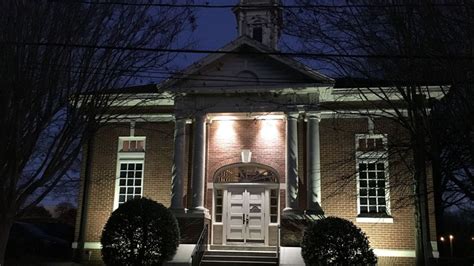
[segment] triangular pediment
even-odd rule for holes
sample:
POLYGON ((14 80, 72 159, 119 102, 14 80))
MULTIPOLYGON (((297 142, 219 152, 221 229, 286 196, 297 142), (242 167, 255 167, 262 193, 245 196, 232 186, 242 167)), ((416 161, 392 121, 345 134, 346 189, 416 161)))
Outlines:
POLYGON ((180 74, 173 77, 163 84, 164 86, 172 90, 193 92, 232 91, 243 89, 262 90, 270 88, 302 88, 319 84, 332 84, 334 81, 330 78, 307 67, 295 60, 291 58, 281 55, 276 51, 270 49, 264 45, 249 38, 244 36, 237 39, 219 50, 226 53, 214 53, 207 56, 189 67, 180 74))

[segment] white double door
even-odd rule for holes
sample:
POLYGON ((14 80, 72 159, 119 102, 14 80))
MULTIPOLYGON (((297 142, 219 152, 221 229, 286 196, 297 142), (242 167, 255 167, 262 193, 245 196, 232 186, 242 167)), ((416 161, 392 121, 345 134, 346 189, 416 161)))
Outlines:
POLYGON ((267 227, 265 223, 265 188, 242 188, 236 187, 227 189, 227 227, 226 237, 227 242, 248 243, 265 243, 265 232, 267 227))

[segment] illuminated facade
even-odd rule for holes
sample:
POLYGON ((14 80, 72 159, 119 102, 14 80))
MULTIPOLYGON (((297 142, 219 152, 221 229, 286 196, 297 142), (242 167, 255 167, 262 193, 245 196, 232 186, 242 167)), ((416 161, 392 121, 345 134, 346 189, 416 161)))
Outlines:
MULTIPOLYGON (((370 115, 362 100, 374 100, 369 93, 362 98, 358 90, 335 87, 335 80, 275 52, 281 28, 281 14, 276 1, 243 1, 234 8, 238 25, 239 37, 221 49, 227 53, 209 55, 158 87, 154 86, 145 87, 133 94, 133 101, 139 105, 132 113, 121 115, 100 130, 88 150, 83 169, 83 181, 87 172, 89 182, 81 186, 81 207, 86 201, 84 211, 79 213, 76 239, 97 259, 101 229, 111 212, 126 200, 138 196, 144 196, 158 201, 170 207, 180 223, 182 239, 178 255, 189 259, 192 248, 204 226, 209 225, 209 244, 213 247, 258 246, 281 247, 281 264, 294 265, 302 262, 298 247, 302 228, 292 222, 319 218, 323 215, 337 216, 351 220, 366 232, 381 264, 410 264, 414 262, 415 239, 414 210, 412 205, 396 206, 395 202, 405 198, 410 192, 390 188, 391 177, 405 167, 389 155, 389 143, 395 143, 407 135, 389 119, 370 115)), ((433 217, 431 239, 436 240, 433 217)), ((410 175, 406 174, 400 178, 410 180, 410 175)), ((131 94, 126 94, 128 102, 131 94)))

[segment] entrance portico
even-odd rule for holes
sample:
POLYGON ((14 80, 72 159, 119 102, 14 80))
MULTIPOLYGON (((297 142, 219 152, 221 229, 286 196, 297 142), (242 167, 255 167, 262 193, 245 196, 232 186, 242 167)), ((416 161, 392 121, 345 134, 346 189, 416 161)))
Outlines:
POLYGON ((313 203, 319 200, 320 179, 318 174, 319 170, 319 156, 319 143, 310 142, 305 149, 310 154, 307 167, 298 166, 298 155, 302 155, 298 148, 298 142, 303 140, 305 134, 316 135, 318 121, 313 113, 297 112, 286 113, 282 112, 253 113, 229 112, 227 113, 198 113, 195 119, 188 119, 188 126, 180 120, 176 123, 175 142, 175 162, 183 164, 178 158, 191 155, 191 175, 187 176, 187 171, 177 171, 173 177, 172 196, 172 208, 183 210, 183 217, 201 217, 210 223, 210 243, 220 245, 262 245, 273 246, 277 245, 278 229, 280 222, 280 216, 286 213, 296 213, 312 207, 313 203), (181 172, 182 179, 187 178, 188 187, 187 198, 178 201, 177 195, 183 197, 182 184, 187 182, 178 177, 181 172), (306 200, 298 198, 298 189, 308 190, 306 207, 300 205, 306 200), (303 131, 306 117, 308 125, 307 130, 303 131), (183 147, 183 143, 190 143, 188 148, 183 147), (299 188, 302 179, 305 186, 299 188), (304 167, 311 170, 303 172, 304 167), (183 209, 186 205, 190 209, 183 209), (188 131, 182 128, 188 127, 188 131))
POLYGON ((270 167, 255 163, 238 163, 225 166, 219 169, 214 176, 213 221, 214 243, 229 245, 276 245, 275 240, 277 231, 275 230, 278 225, 279 209, 278 190, 279 191, 278 175, 276 171, 270 167))

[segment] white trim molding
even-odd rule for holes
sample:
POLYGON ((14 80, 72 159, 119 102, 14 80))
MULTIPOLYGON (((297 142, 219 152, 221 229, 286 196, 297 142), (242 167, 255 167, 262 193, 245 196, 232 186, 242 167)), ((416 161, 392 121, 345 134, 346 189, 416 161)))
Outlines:
POLYGON ((393 223, 393 218, 391 217, 356 217, 356 222, 361 223, 393 223))
POLYGON ((415 250, 410 250, 390 249, 374 249, 374 252, 377 257, 416 257, 416 253, 415 250))
MULTIPOLYGON (((84 245, 84 249, 101 249, 102 247, 100 242, 85 242, 84 245)), ((72 248, 75 249, 79 248, 78 247, 78 242, 73 242, 72 244, 72 248)))

